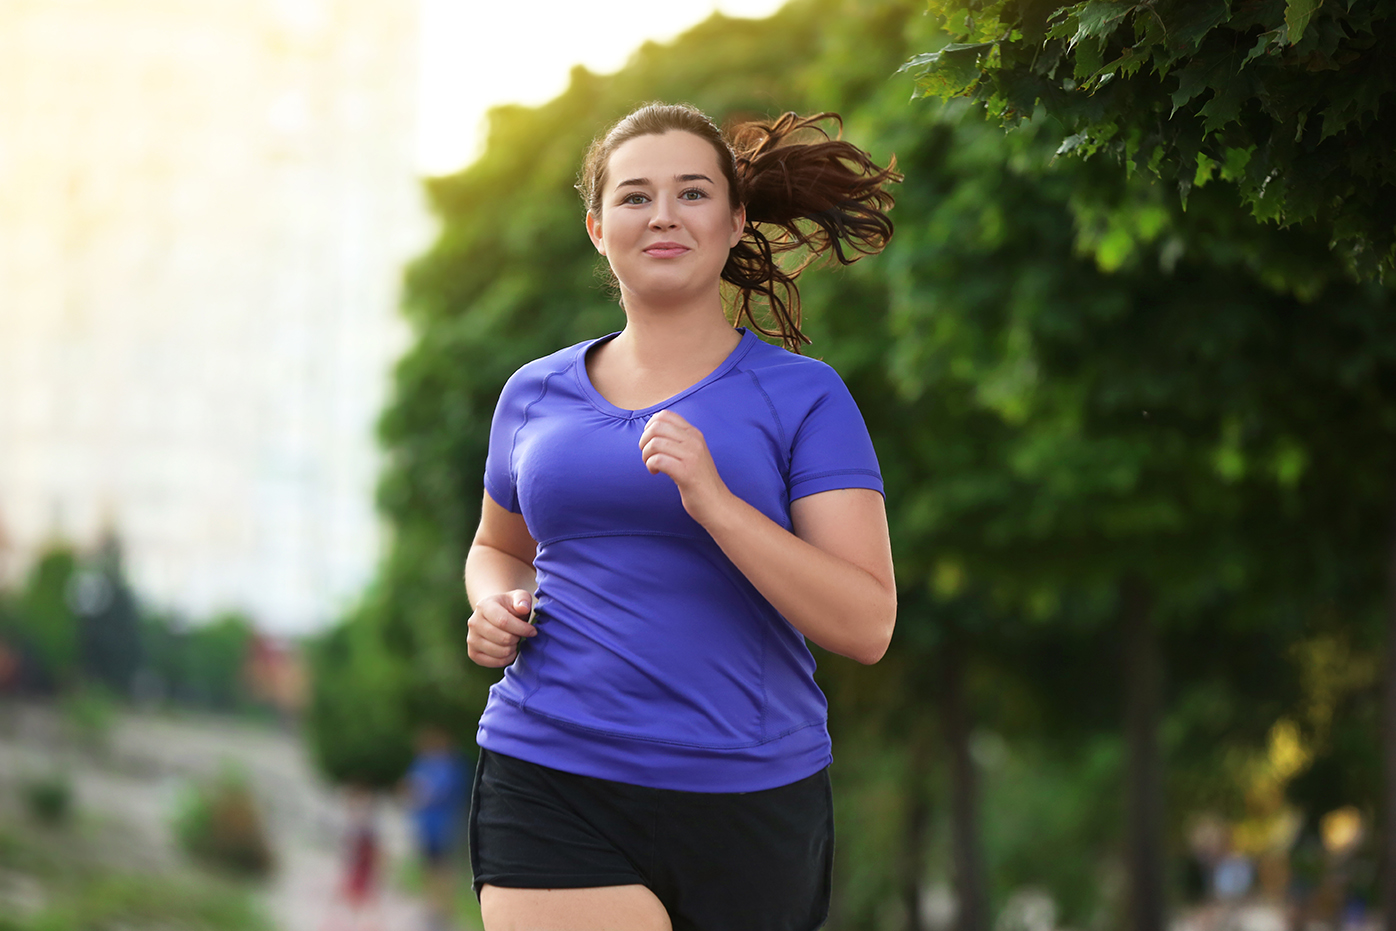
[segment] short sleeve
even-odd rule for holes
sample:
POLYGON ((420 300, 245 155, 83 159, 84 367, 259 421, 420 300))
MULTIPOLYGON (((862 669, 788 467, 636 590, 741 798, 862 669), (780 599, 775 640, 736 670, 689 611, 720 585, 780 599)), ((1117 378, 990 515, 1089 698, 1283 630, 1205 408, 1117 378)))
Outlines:
POLYGON ((513 449, 516 436, 526 417, 530 396, 529 385, 533 380, 525 376, 525 370, 520 370, 511 377, 501 392, 492 420, 485 468, 484 487, 490 498, 502 507, 517 514, 521 511, 513 465, 513 449))
POLYGON ((796 430, 792 443, 789 485, 790 501, 825 491, 849 488, 867 488, 884 495, 883 482, 873 445, 861 413, 847 388, 834 370, 826 365, 819 365, 811 386, 812 401, 796 430))

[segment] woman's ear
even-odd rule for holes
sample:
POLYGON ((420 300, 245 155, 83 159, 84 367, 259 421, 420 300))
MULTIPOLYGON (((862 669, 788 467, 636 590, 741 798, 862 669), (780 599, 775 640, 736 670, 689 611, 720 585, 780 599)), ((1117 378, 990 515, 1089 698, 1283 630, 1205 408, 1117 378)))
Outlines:
POLYGON ((590 238, 598 252, 603 256, 606 254, 603 240, 602 239, 602 231, 600 219, 598 218, 589 210, 586 214, 586 227, 590 238))
POLYGON ((746 224, 746 212, 745 205, 741 205, 737 209, 733 211, 733 232, 729 239, 729 249, 735 247, 740 240, 744 232, 746 224))

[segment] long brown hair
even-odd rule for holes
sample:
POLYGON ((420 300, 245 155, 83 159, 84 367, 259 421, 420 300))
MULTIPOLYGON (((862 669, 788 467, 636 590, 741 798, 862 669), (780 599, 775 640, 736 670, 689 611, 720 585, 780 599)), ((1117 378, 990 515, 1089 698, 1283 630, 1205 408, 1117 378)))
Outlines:
POLYGON ((735 324, 745 323, 765 336, 777 337, 794 353, 810 341, 801 331, 800 299, 795 279, 810 264, 826 254, 845 265, 883 249, 893 233, 893 223, 886 214, 894 200, 884 185, 902 180, 893 160, 883 169, 866 152, 821 128, 821 122, 832 121, 842 127, 840 116, 831 112, 800 116, 790 111, 769 122, 745 122, 734 127, 729 138, 704 113, 690 106, 653 103, 630 113, 592 143, 584 160, 577 187, 589 212, 600 218, 607 165, 612 152, 630 139, 676 131, 689 132, 709 142, 717 153, 719 165, 728 183, 732 209, 746 206, 746 226, 740 241, 731 250, 720 277, 738 290, 735 324), (754 297, 767 308, 775 328, 762 324, 753 308, 754 297), (789 269, 781 268, 779 256, 802 249, 805 255, 789 269))

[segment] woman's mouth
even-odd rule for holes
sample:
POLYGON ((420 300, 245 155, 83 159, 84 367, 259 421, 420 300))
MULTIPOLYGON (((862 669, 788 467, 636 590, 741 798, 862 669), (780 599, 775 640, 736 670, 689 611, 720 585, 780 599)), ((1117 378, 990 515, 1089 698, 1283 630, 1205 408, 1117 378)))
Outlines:
POLYGON ((680 244, 671 242, 659 242, 643 249, 644 254, 658 258, 671 258, 679 256, 689 251, 689 248, 680 244))

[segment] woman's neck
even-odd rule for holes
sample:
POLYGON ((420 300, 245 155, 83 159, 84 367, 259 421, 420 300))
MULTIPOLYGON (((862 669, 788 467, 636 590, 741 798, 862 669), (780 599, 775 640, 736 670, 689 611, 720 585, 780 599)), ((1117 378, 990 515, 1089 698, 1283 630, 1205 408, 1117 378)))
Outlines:
POLYGON ((586 356, 587 374, 593 386, 607 401, 623 409, 636 410, 650 407, 681 392, 700 381, 721 365, 742 339, 722 315, 720 304, 715 304, 705 312, 651 314, 639 312, 632 306, 627 311, 627 325, 619 335, 594 347, 586 356))
POLYGON ((672 369, 676 362, 701 365, 712 359, 715 366, 730 353, 741 338, 723 315, 720 299, 681 307, 654 309, 638 306, 632 299, 626 302, 627 323, 623 331, 612 341, 632 363, 643 370, 672 369))

